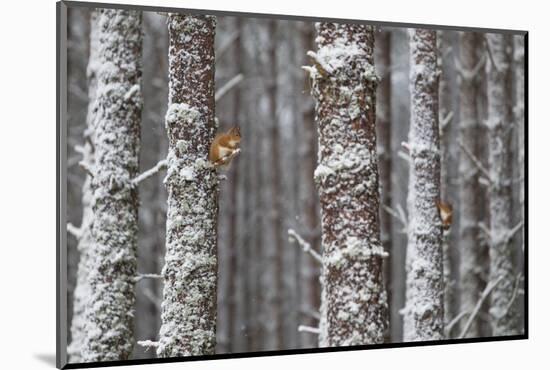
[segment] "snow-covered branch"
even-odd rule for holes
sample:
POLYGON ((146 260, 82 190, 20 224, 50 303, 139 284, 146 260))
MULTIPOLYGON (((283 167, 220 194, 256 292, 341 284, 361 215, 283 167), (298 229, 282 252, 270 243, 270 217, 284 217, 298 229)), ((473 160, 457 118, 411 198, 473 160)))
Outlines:
POLYGON ((450 123, 454 116, 454 112, 452 111, 450 111, 446 116, 442 118, 440 125, 442 131, 445 131, 449 123, 450 123))
POLYGON ((494 288, 498 285, 503 278, 501 275, 497 280, 489 283, 486 287, 469 317, 463 329, 458 338, 464 338, 480 309, 484 301, 489 295, 494 288))
MULTIPOLYGON (((237 156, 240 152, 241 151, 240 148, 238 148, 236 149, 228 155, 219 159, 218 161, 213 164, 215 168, 216 167, 223 167, 224 165, 228 165, 233 158, 237 156)), ((226 178, 227 177, 223 178, 223 177, 219 179, 221 180, 225 180, 226 178)))
POLYGON ((483 55, 473 69, 469 70, 464 69, 459 61, 455 58, 454 63, 455 61, 455 66, 456 70, 461 77, 465 80, 470 81, 474 79, 479 73, 481 69, 485 66, 486 62, 486 57, 483 55))
POLYGON ((292 229, 289 229, 288 232, 290 242, 295 241, 299 244, 298 245, 302 247, 303 251, 310 254, 315 260, 321 264, 322 264, 322 259, 320 255, 311 247, 310 243, 306 241, 298 234, 292 229))
POLYGON ((215 101, 217 102, 233 88, 239 84, 244 78, 243 74, 239 73, 227 82, 220 88, 216 91, 215 96, 215 101))
POLYGON ((484 167, 479 159, 466 147, 462 141, 463 140, 458 140, 458 143, 460 147, 470 159, 478 169, 479 169, 489 182, 491 181, 491 177, 489 171, 484 167))
POLYGON ((137 341, 137 344, 140 346, 145 348, 145 351, 149 350, 151 348, 156 348, 159 346, 159 342, 158 341, 144 340, 142 341, 137 341))
POLYGON ((319 335, 320 333, 320 329, 316 327, 312 327, 303 325, 299 325, 298 327, 298 331, 301 332, 306 332, 319 335))
POLYGON ((514 227, 508 231, 508 236, 507 234, 508 241, 512 239, 518 231, 522 228, 524 224, 523 220, 522 220, 514 227))
POLYGON ((138 274, 138 275, 134 277, 134 282, 136 282, 136 283, 144 279, 162 279, 163 277, 163 275, 157 274, 138 274))
POLYGON ((77 239, 80 239, 83 233, 82 228, 78 228, 71 223, 69 223, 71 222, 67 223, 67 231, 77 239))
POLYGON ((78 164, 89 176, 94 177, 94 173, 93 168, 85 159, 82 159, 78 164))
POLYGON ((497 73, 502 73, 502 68, 499 67, 501 66, 498 66, 494 58, 494 55, 490 46, 490 44, 487 38, 485 36, 484 41, 484 43, 486 47, 489 58, 492 66, 493 66, 497 73))
POLYGON ((167 162, 164 158, 163 160, 159 161, 155 166, 148 170, 142 173, 133 179, 131 182, 134 187, 138 185, 143 181, 154 175, 167 167, 167 162))

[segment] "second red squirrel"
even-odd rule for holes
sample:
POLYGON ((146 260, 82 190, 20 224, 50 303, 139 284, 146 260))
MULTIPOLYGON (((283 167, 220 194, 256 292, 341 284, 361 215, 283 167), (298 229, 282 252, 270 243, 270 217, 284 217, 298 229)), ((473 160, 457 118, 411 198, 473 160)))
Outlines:
POLYGON ((241 138, 240 129, 238 126, 230 129, 225 133, 220 133, 216 135, 210 147, 209 154, 209 161, 216 167, 228 165, 234 157, 240 150, 240 142, 241 138))

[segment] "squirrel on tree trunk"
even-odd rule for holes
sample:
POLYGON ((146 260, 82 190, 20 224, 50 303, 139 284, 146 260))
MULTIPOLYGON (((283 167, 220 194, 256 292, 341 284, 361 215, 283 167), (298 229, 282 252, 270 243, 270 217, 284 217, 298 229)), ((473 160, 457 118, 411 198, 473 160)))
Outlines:
POLYGON ((231 161, 240 151, 240 142, 241 138, 240 129, 239 126, 230 128, 226 133, 220 133, 216 135, 210 147, 209 154, 209 161, 216 167, 228 167, 231 161))

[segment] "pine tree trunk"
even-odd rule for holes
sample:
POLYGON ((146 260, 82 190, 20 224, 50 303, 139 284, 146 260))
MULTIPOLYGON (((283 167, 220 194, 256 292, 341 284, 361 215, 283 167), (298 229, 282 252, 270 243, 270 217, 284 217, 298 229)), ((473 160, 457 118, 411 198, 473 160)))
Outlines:
POLYGON ((442 246, 442 233, 441 222, 436 204, 440 197, 440 163, 438 117, 438 88, 436 42, 436 31, 416 29, 411 31, 410 50, 410 62, 411 124, 409 134, 410 169, 408 211, 409 215, 407 257, 407 280, 406 305, 403 310, 404 318, 404 341, 436 340, 442 339, 444 326, 442 246))
POLYGON ((211 16, 197 16, 170 14, 168 18, 169 40, 169 105, 166 117, 166 127, 169 140, 168 165, 165 183, 168 193, 165 265, 163 269, 164 285, 160 337, 157 355, 167 357, 214 354, 216 340, 217 249, 218 176, 207 160, 208 149, 216 131, 214 119, 214 50, 215 18, 211 16))
POLYGON ((99 14, 99 64, 97 78, 97 116, 93 123, 93 139, 95 161, 91 185, 93 192, 92 206, 94 217, 91 233, 94 247, 89 249, 88 278, 90 289, 89 303, 86 309, 86 335, 83 348, 83 361, 93 361, 126 360, 131 353, 134 345, 133 330, 133 313, 135 300, 134 285, 136 266, 138 199, 137 191, 130 182, 137 175, 140 140, 140 119, 142 103, 141 90, 141 12, 106 9, 100 9, 99 14))
MULTIPOLYGON (((380 83, 378 87, 377 104, 376 110, 377 116, 376 130, 377 136, 380 183, 380 188, 381 206, 392 207, 392 152, 391 137, 392 137, 391 126, 391 32, 385 31, 380 33, 376 41, 375 54, 378 73, 381 77, 380 83)), ((390 255, 384 262, 384 278, 387 291, 389 304, 393 307, 393 287, 392 274, 393 256, 391 235, 392 233, 392 222, 391 215, 381 207, 380 214, 381 241, 385 251, 390 255)), ((400 317, 395 317, 391 311, 390 323, 398 321, 400 317)))
MULTIPOLYGON (((93 219, 91 175, 87 173, 82 189, 82 218, 77 248, 80 255, 77 273, 77 278, 73 301, 73 312, 71 326, 71 332, 72 340, 67 349, 70 362, 82 362, 82 348, 85 337, 85 310, 90 292, 88 277, 89 250, 92 246, 91 224, 93 219)), ((85 143, 82 147, 82 161, 91 168, 94 166, 94 151, 92 143, 93 123, 98 112, 96 97, 97 83, 99 40, 98 15, 96 11, 92 11, 90 17, 90 52, 87 70, 88 92, 89 101, 84 136, 85 143)))
MULTIPOLYGON (((459 225, 460 241, 460 287, 461 291, 460 312, 473 312, 485 285, 480 274, 483 269, 482 263, 483 259, 483 248, 479 246, 478 223, 482 221, 479 216, 479 208, 482 203, 480 196, 481 192, 479 185, 479 172, 475 164, 463 150, 460 154, 459 169, 460 187, 459 185, 460 208, 458 213, 460 217, 459 225)), ((477 97, 478 82, 474 75, 470 76, 480 61, 477 52, 480 45, 477 34, 470 32, 461 32, 460 37, 460 65, 464 74, 459 78, 460 88, 460 139, 465 148, 476 157, 480 158, 477 148, 480 126, 478 120, 478 113, 476 101, 477 97)), ((477 337, 481 336, 479 319, 475 319, 467 333, 467 337, 477 337)), ((467 320, 463 320, 464 325, 467 320)))
POLYGON ((517 303, 517 299, 513 300, 515 280, 514 265, 514 247, 511 241, 512 200, 511 187, 512 173, 510 149, 511 145, 511 131, 513 120, 511 108, 513 104, 511 78, 511 56, 509 51, 512 45, 510 37, 498 34, 487 34, 487 40, 491 59, 488 69, 488 97, 489 161, 491 184, 489 195, 491 220, 490 255, 490 268, 489 281, 495 283, 501 279, 491 293, 490 319, 493 336, 512 335, 519 333, 519 319, 517 303))
POLYGON ((320 346, 356 345, 383 342, 388 322, 386 293, 383 284, 382 258, 386 255, 380 242, 378 170, 375 127, 376 78, 373 58, 374 34, 372 26, 350 24, 318 23, 317 27, 317 53, 313 54, 314 66, 308 68, 312 82, 312 93, 316 101, 316 118, 319 136, 319 162, 314 175, 319 193, 321 208, 323 255, 323 298, 320 346))

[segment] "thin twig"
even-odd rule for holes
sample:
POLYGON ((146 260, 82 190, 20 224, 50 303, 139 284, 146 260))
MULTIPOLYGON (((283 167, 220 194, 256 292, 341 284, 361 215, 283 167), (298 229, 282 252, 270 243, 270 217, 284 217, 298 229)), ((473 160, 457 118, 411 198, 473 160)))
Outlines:
POLYGON ((224 84, 221 88, 216 91, 215 96, 215 101, 217 102, 233 88, 239 84, 244 78, 243 74, 239 73, 224 84))
POLYGON ((446 128, 453 118, 454 117, 454 113, 453 111, 449 111, 446 116, 442 118, 440 126, 442 131, 445 131, 446 128))
POLYGON ((515 227, 508 231, 507 239, 508 241, 512 239, 519 230, 523 227, 524 223, 523 221, 520 221, 515 227))
POLYGON ((90 177, 94 177, 93 169, 87 161, 83 160, 81 160, 78 164, 90 177))
POLYGON ((140 183, 164 169, 166 169, 167 165, 167 161, 168 160, 164 159, 160 161, 155 165, 155 166, 150 169, 145 171, 133 179, 131 181, 132 186, 136 186, 140 184, 140 183))
POLYGON ((134 277, 134 282, 136 282, 136 283, 144 279, 162 279, 163 277, 163 275, 157 274, 138 274, 138 275, 134 277))
POLYGON ((512 295, 512 296, 505 309, 503 313, 500 317, 505 317, 511 308, 519 293, 519 289, 520 281, 522 278, 522 274, 520 273, 516 276, 514 288, 512 295))
POLYGON ((487 179, 487 180, 491 181, 491 176, 489 172, 486 168, 484 168, 482 164, 476 156, 466 147, 462 141, 463 140, 458 140, 458 143, 461 148, 475 165, 483 174, 487 179))
POLYGON ((490 293, 500 282, 504 278, 501 276, 495 281, 489 283, 486 287, 469 317, 459 337, 460 339, 464 338, 466 334, 470 328, 472 324, 474 319, 479 311, 484 301, 490 293))
POLYGON ((306 332, 319 335, 320 334, 320 330, 319 328, 302 325, 299 325, 298 328, 298 332, 306 332))
POLYGON ((288 232, 289 237, 291 241, 294 240, 298 243, 298 245, 302 247, 303 251, 310 254, 315 260, 321 264, 322 264, 322 259, 320 255, 311 247, 310 243, 307 242, 299 235, 292 229, 289 229, 288 232))
POLYGON ((486 34, 484 38, 484 43, 486 46, 487 52, 489 56, 490 61, 492 65, 498 73, 501 73, 501 70, 497 64, 495 60, 488 40, 486 36, 486 34))
POLYGON ((401 222, 401 223, 405 229, 408 227, 408 222, 405 215, 402 212, 402 207, 401 209, 399 204, 398 207, 399 207, 397 212, 392 209, 392 208, 385 205, 383 205, 383 209, 389 214, 401 222))

